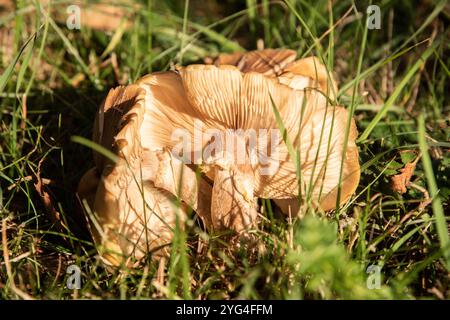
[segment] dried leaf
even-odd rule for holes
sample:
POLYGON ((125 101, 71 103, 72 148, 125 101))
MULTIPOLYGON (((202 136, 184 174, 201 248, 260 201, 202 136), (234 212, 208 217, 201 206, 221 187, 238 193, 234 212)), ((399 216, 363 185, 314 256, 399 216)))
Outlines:
POLYGON ((413 162, 406 163, 406 165, 401 169, 399 174, 392 176, 391 181, 391 187, 393 191, 402 194, 406 193, 408 187, 415 170, 417 162, 420 158, 420 154, 413 162))

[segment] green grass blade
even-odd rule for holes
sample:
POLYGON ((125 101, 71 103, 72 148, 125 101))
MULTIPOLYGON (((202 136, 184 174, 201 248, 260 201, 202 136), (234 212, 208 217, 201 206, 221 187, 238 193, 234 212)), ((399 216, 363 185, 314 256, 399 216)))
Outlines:
POLYGON ((344 162, 345 164, 349 135, 353 117, 356 107, 356 102, 357 88, 359 84, 363 62, 364 55, 366 48, 367 40, 368 28, 364 28, 358 61, 356 79, 353 89, 351 104, 348 113, 347 121, 343 145, 342 158, 340 165, 339 177, 338 184, 338 189, 336 201, 336 210, 337 208, 336 216, 339 217, 339 208, 341 200, 342 181, 342 177, 344 169, 344 162))
POLYGON ((126 20, 122 20, 119 26, 113 35, 111 39, 103 53, 102 52, 101 58, 105 58, 108 54, 112 52, 120 42, 124 33, 126 29, 126 20))
POLYGON ((392 94, 388 99, 380 110, 361 135, 357 141, 357 142, 361 142, 367 139, 372 131, 383 118, 399 97, 403 90, 410 80, 416 73, 419 69, 426 61, 434 51, 438 44, 438 42, 436 42, 425 50, 414 65, 410 69, 405 76, 397 86, 392 94))
POLYGON ((83 137, 77 136, 72 136, 70 141, 80 144, 89 148, 99 153, 114 162, 118 162, 118 156, 114 154, 114 153, 100 145, 90 140, 83 137))
POLYGON ((42 11, 47 19, 48 19, 49 23, 56 32, 63 42, 66 47, 68 51, 75 59, 83 71, 94 85, 97 89, 101 90, 102 88, 98 79, 93 76, 90 71, 88 67, 81 57, 77 49, 73 46, 71 42, 64 33, 61 29, 51 17, 44 11, 42 11))
POLYGON ((448 3, 448 0, 440 0, 436 5, 434 9, 424 22, 421 25, 403 44, 400 48, 401 49, 418 36, 429 24, 433 22, 440 13, 445 7, 448 3))
POLYGON ((301 176, 300 160, 300 156, 299 151, 296 151, 288 135, 287 130, 275 103, 273 100, 272 95, 269 93, 270 100, 272 105, 272 109, 274 113, 277 125, 281 132, 282 138, 287 147, 290 156, 292 161, 296 164, 296 177, 299 188, 299 197, 301 197, 301 181, 303 180, 301 176))
POLYGON ((4 89, 14 70, 14 68, 18 62, 21 56, 24 52, 25 50, 31 42, 32 40, 34 44, 34 42, 36 38, 36 33, 30 37, 21 48, 14 58, 3 73, 1 77, 0 78, 0 93, 3 93, 4 89))
POLYGON ((189 11, 189 0, 185 0, 184 14, 183 19, 182 31, 180 47, 179 58, 179 63, 182 64, 183 58, 183 54, 185 50, 186 42, 186 38, 188 37, 187 32, 188 15, 189 11))
POLYGON ((428 150, 429 148, 426 141, 426 133, 424 116, 420 114, 418 121, 419 137, 418 135, 419 144, 422 155, 422 161, 429 190, 432 201, 432 210, 436 220, 436 227, 441 247, 446 263, 447 270, 450 270, 450 251, 449 230, 446 221, 443 207, 434 174, 431 159, 428 150))
MULTIPOLYGON (((388 57, 374 64, 366 69, 361 73, 360 80, 365 79, 370 75, 374 73, 377 70, 389 63, 399 58, 407 53, 413 49, 427 42, 427 40, 423 41, 406 48, 402 50, 397 53, 395 53, 388 57)), ((339 88, 338 96, 342 96, 346 91, 352 88, 356 79, 354 79, 341 86, 340 90, 339 88)))

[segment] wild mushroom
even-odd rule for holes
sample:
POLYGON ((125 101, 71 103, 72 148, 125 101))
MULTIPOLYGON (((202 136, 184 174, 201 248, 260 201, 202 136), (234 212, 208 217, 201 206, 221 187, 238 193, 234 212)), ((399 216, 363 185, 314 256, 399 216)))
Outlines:
POLYGON ((207 228, 216 231, 227 229, 243 232, 257 225, 257 198, 290 199, 307 195, 312 204, 325 210, 333 209, 336 203, 340 164, 344 161, 340 204, 353 193, 359 181, 358 151, 355 144, 356 128, 352 120, 346 155, 342 156, 347 113, 344 108, 330 104, 328 99, 336 89, 335 81, 325 73, 325 68, 314 57, 295 61, 295 52, 288 50, 266 50, 220 57, 214 65, 192 65, 173 71, 150 74, 133 85, 112 90, 98 114, 94 131, 94 140, 120 156, 116 164, 99 155, 95 156, 96 168, 88 172, 79 185, 80 198, 85 198, 99 218, 104 234, 94 234, 96 241, 127 255, 139 251, 138 257, 172 239, 171 229, 177 220, 182 222, 188 205, 192 207, 204 221, 207 228), (301 174, 297 178, 297 165, 285 140, 299 153, 301 174), (170 204, 176 200, 181 204, 179 211, 170 204), (195 167, 203 172, 203 178, 196 176, 195 167), (156 214, 146 216, 146 208, 156 214), (212 189, 206 180, 206 176, 213 183, 212 189))

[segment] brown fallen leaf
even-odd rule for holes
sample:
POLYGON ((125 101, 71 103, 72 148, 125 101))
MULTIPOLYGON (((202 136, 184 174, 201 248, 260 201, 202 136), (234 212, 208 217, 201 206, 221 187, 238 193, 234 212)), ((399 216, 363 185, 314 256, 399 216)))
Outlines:
POLYGON ((400 173, 391 177, 391 187, 394 192, 399 192, 397 193, 403 194, 407 192, 407 188, 414 173, 416 166, 417 163, 421 156, 420 154, 419 154, 416 159, 412 162, 406 164, 404 168, 400 169, 400 173))

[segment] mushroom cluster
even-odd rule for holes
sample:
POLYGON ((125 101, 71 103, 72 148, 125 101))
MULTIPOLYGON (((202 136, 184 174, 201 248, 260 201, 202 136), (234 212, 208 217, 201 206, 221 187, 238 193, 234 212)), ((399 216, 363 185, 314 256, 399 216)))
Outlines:
POLYGON ((154 257, 167 256, 175 228, 183 226, 188 213, 192 210, 199 216, 209 231, 216 232, 230 229, 241 235, 258 225, 258 198, 273 199, 283 211, 294 214, 300 200, 320 210, 330 210, 347 201, 358 185, 360 173, 356 143, 357 129, 351 119, 349 137, 345 138, 348 116, 347 110, 333 103, 337 88, 335 81, 318 59, 313 57, 296 60, 296 51, 267 49, 253 52, 221 55, 210 65, 191 65, 171 71, 149 74, 133 84, 112 89, 99 110, 95 120, 93 141, 117 155, 115 161, 99 153, 94 154, 95 166, 84 175, 79 183, 78 194, 84 201, 94 239, 99 246, 102 258, 111 265, 137 260, 149 253, 154 257))

